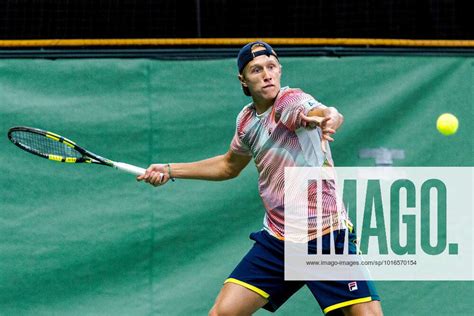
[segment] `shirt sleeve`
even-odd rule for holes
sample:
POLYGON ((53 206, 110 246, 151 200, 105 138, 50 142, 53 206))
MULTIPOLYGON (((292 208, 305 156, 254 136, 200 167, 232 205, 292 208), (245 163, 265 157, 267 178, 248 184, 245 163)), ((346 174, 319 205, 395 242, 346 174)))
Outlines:
POLYGON ((249 148, 240 138, 237 132, 237 130, 231 142, 230 149, 235 153, 240 155, 251 156, 252 156, 252 154, 249 148))
POLYGON ((251 150, 250 149, 248 145, 242 140, 243 136, 243 129, 245 124, 242 121, 242 116, 240 113, 236 121, 236 129, 232 140, 230 145, 230 149, 235 153, 240 155, 251 156, 252 156, 251 150))
POLYGON ((293 131, 299 129, 301 126, 301 118, 300 114, 302 113, 306 115, 311 110, 322 106, 325 107, 324 105, 311 96, 306 93, 301 99, 294 102, 286 105, 283 109, 281 115, 281 122, 289 129, 293 131))

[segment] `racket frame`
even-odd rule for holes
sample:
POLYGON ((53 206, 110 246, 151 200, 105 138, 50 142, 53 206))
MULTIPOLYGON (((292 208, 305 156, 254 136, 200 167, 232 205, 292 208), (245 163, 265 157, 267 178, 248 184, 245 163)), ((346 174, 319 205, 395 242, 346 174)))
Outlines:
POLYGON ((47 159, 60 162, 73 163, 92 163, 105 165, 113 167, 114 163, 110 160, 95 154, 81 147, 71 140, 57 134, 36 128, 21 126, 17 126, 9 129, 8 136, 11 142, 20 148, 28 152, 47 159), (27 132, 36 134, 50 139, 54 141, 59 142, 79 152, 83 156, 78 158, 74 157, 67 157, 51 154, 42 153, 14 139, 12 135, 16 131, 23 132, 27 132))
MULTIPOLYGON (((137 176, 145 173, 146 169, 125 163, 121 162, 116 162, 100 156, 78 145, 74 142, 60 135, 47 131, 41 129, 23 126, 17 126, 9 129, 8 133, 8 137, 13 144, 26 151, 40 157, 59 162, 72 163, 90 163, 103 165, 115 168, 115 169, 132 174, 137 176), (80 153, 83 157, 65 157, 57 155, 43 153, 20 142, 13 138, 12 134, 19 131, 22 132, 27 132, 36 134, 64 144, 80 153)), ((160 173, 161 177, 162 173, 160 173)))

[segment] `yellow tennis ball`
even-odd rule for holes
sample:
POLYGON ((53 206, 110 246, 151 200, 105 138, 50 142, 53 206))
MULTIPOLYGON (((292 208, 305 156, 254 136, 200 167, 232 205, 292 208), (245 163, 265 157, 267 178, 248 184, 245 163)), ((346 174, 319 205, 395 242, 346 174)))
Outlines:
POLYGON ((436 124, 438 131, 442 134, 448 136, 456 133, 458 128, 459 124, 457 117, 450 113, 444 113, 438 117, 436 124))

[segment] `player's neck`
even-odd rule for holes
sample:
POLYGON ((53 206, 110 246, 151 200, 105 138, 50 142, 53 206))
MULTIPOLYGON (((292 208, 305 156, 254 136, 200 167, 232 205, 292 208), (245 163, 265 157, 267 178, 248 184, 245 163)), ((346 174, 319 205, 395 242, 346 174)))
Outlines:
POLYGON ((268 110, 273 104, 275 100, 276 99, 267 100, 269 99, 263 100, 258 100, 254 98, 253 101, 256 111, 257 114, 261 114, 268 110))

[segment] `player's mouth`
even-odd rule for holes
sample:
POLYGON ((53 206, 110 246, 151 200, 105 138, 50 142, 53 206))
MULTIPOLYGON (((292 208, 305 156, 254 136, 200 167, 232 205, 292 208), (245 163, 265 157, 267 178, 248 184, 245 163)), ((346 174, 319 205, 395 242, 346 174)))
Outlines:
POLYGON ((274 87, 274 85, 272 84, 268 85, 266 85, 261 88, 266 89, 274 87))

